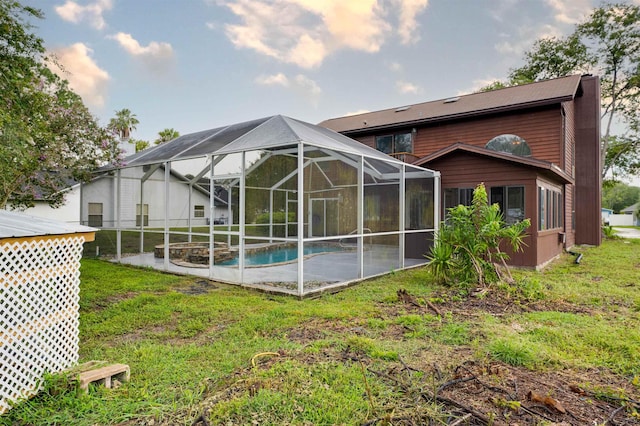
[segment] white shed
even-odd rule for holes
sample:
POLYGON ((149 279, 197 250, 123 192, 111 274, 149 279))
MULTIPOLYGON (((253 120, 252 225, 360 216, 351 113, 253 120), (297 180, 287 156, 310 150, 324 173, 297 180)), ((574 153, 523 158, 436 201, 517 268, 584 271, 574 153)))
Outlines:
POLYGON ((9 409, 15 400, 35 394, 44 372, 59 372, 75 364, 78 359, 78 342, 80 263, 84 241, 93 241, 96 229, 27 215, 20 213, 0 210, 0 414, 9 409))

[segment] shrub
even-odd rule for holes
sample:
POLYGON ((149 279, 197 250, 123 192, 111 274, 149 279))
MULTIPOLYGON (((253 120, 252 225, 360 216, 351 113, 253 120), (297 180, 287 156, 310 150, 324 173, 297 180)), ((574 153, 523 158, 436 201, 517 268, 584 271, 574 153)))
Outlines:
POLYGON ((510 281, 512 280, 506 261, 510 257, 499 248, 503 241, 509 243, 514 252, 521 251, 526 230, 530 225, 530 220, 526 219, 511 225, 506 224, 497 204, 489 205, 485 184, 480 184, 474 189, 472 206, 459 205, 450 209, 447 221, 441 225, 436 242, 430 251, 428 267, 435 279, 442 283, 449 284, 456 282, 485 284, 500 280, 502 276, 498 262, 503 266, 510 281))

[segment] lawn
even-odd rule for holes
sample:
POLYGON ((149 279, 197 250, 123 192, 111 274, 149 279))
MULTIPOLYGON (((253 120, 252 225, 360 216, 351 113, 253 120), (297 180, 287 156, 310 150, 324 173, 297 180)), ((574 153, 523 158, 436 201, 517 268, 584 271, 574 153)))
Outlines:
POLYGON ((80 361, 99 360, 129 364, 132 380, 115 389, 91 388, 88 395, 79 395, 59 377, 48 378, 44 392, 0 418, 2 424, 240 425, 263 424, 315 425, 494 424, 640 424, 640 240, 606 240, 600 248, 581 248, 582 262, 575 265, 573 256, 564 256, 543 272, 515 271, 516 285, 495 285, 487 289, 436 286, 424 268, 390 274, 335 293, 305 300, 267 294, 194 278, 186 278, 84 258, 82 266, 80 336, 80 361))

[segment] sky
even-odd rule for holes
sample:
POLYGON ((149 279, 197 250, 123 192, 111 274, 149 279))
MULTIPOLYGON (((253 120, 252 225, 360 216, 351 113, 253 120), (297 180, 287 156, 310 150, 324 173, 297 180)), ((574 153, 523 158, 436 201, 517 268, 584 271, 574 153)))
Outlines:
MULTIPOLYGON (((281 114, 312 123, 349 114, 391 108, 470 93, 497 79, 505 79, 510 69, 523 64, 523 54, 541 37, 566 35, 601 1, 591 0, 21 0, 44 11, 45 19, 34 21, 34 32, 44 39, 48 51, 55 54, 65 69, 64 76, 104 126, 118 109, 129 108, 140 122, 131 137, 153 142, 161 130, 171 127, 184 134, 268 116, 281 114)), ((640 0, 627 0, 639 5, 640 0)))

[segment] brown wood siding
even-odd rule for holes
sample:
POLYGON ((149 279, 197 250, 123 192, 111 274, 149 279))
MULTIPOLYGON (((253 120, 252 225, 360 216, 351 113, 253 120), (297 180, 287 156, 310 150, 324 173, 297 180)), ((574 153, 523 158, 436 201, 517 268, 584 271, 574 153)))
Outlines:
POLYGON ((565 248, 572 248, 575 244, 575 231, 573 228, 573 199, 574 187, 573 185, 567 184, 564 189, 565 204, 564 217, 565 225, 566 241, 565 248))
POLYGON ((562 135, 562 118, 559 104, 555 106, 501 115, 497 116, 447 122, 418 128, 414 145, 414 154, 420 157, 427 155, 444 148, 456 142, 461 142, 472 145, 484 147, 489 140, 501 134, 515 134, 525 139, 531 148, 532 157, 560 165, 563 155, 560 148, 562 135))
POLYGON ((564 144, 564 155, 563 162, 558 165, 570 175, 570 176, 575 177, 574 162, 575 140, 575 110, 573 102, 566 102, 562 104, 565 112, 564 144))
POLYGON ((576 230, 575 240, 576 244, 584 244, 599 245, 601 241, 601 189, 600 134, 600 86, 598 77, 582 77, 583 96, 576 99, 575 104, 576 142, 576 202, 575 206, 576 230))
POLYGON ((375 136, 373 135, 369 135, 365 136, 359 136, 354 139, 370 147, 375 149, 376 148, 375 143, 375 136))
POLYGON ((482 182, 492 182, 497 183, 502 182, 505 186, 517 179, 531 179, 536 177, 535 172, 507 163, 474 155, 469 153, 457 153, 459 154, 449 156, 435 160, 423 166, 441 172, 441 185, 444 187, 473 187, 482 182))
POLYGON ((537 249, 538 265, 542 265, 556 257, 558 255, 562 253, 563 247, 558 234, 560 233, 553 231, 545 231, 543 234, 539 234, 537 238, 537 249))

